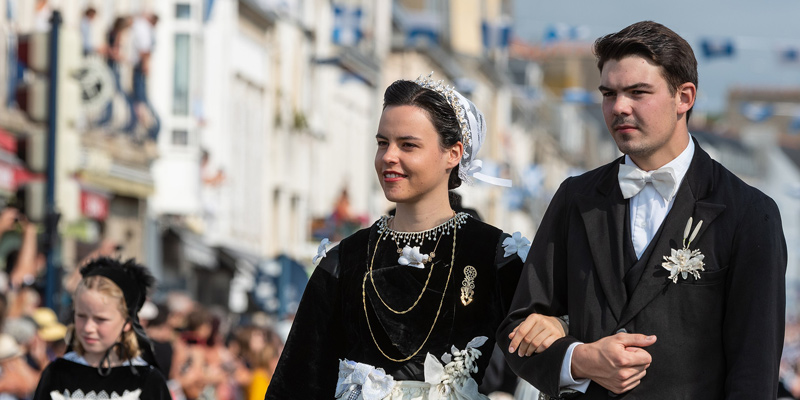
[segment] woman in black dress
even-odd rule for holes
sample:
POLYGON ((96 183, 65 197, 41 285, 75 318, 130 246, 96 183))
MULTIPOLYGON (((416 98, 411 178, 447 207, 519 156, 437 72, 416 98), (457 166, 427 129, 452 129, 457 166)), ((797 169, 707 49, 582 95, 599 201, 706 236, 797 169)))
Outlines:
MULTIPOLYGON (((527 242, 451 208, 448 191, 473 178, 507 186, 511 182, 482 174, 476 155, 487 133, 482 113, 461 94, 428 76, 412 81, 395 81, 385 92, 383 110, 377 132, 376 172, 386 198, 396 204, 395 216, 382 216, 377 222, 347 238, 327 252, 323 243, 317 258, 321 260, 308 283, 289 336, 265 398, 269 399, 484 399, 478 389, 494 345, 495 330, 505 316, 514 293, 527 249, 527 242)), ((543 336, 562 337, 565 331, 558 322, 543 336)))

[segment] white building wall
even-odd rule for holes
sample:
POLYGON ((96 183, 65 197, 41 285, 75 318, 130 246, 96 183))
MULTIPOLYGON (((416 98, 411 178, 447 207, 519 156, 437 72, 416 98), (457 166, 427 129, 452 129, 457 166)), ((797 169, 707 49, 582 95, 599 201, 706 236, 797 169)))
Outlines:
MULTIPOLYGON (((175 19, 176 0, 157 1, 149 9, 159 15, 159 21, 156 27, 156 45, 151 61, 151 73, 148 79, 148 97, 154 108, 159 114, 161 125, 158 140, 159 158, 153 163, 152 170, 156 190, 151 199, 151 213, 158 214, 198 215, 203 211, 200 199, 200 132, 198 121, 203 118, 201 105, 205 94, 201 87, 201 79, 204 73, 203 68, 210 64, 202 63, 205 54, 202 15, 202 0, 181 0, 180 3, 187 4, 191 7, 191 17, 187 19, 175 19), (188 35, 190 64, 189 75, 189 108, 186 114, 175 112, 174 94, 176 69, 176 35, 188 35), (178 139, 186 134, 185 143, 178 139)), ((218 2, 214 8, 222 8, 226 2, 218 2)))

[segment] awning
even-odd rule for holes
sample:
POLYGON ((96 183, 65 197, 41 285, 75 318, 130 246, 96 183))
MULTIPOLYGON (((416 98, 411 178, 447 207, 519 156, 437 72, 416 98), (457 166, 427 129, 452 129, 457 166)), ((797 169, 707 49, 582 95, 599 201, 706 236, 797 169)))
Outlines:
POLYGON ((235 313, 242 313, 247 311, 249 304, 249 294, 255 289, 255 280, 258 268, 266 260, 261 257, 248 251, 240 249, 235 249, 229 246, 218 246, 218 250, 220 265, 234 271, 234 275, 230 283, 230 290, 228 298, 228 308, 235 313))
POLYGON ((208 269, 215 269, 218 267, 216 250, 204 242, 203 237, 183 228, 172 227, 168 230, 178 237, 182 245, 182 254, 184 259, 188 262, 196 266, 208 269))

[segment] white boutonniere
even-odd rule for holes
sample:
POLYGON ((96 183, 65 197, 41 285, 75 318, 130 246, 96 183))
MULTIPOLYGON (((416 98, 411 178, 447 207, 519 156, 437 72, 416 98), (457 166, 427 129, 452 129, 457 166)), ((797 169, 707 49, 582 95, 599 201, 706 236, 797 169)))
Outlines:
POLYGON ((671 256, 664 256, 664 261, 661 266, 670 271, 669 279, 676 283, 679 276, 687 280, 690 273, 696 279, 700 279, 700 271, 704 271, 704 255, 698 250, 692 250, 688 247, 697 235, 702 225, 702 220, 698 222, 697 226, 693 230, 691 229, 693 221, 690 216, 684 231, 683 242, 683 248, 678 250, 671 249, 671 256))
POLYGON ((326 256, 327 252, 326 246, 331 242, 328 238, 323 238, 325 239, 322 239, 318 247, 317 254, 313 257, 312 262, 314 266, 317 266, 321 260, 323 258, 326 256))
POLYGON ((402 265, 406 265, 417 268, 424 268, 424 263, 428 261, 429 257, 428 254, 420 254, 420 246, 411 247, 407 245, 403 249, 401 255, 398 260, 398 263, 402 265))
POLYGON ((504 249, 504 258, 516 253, 524 263, 528 253, 530 249, 531 245, 530 241, 526 238, 522 236, 520 232, 514 232, 511 237, 506 238, 503 242, 502 245, 504 249))

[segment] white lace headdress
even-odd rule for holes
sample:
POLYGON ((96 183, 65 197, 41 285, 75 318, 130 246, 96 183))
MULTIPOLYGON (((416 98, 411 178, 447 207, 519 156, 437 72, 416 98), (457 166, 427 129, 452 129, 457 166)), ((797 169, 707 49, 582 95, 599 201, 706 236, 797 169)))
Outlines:
POLYGON ((483 115, 472 102, 456 91, 454 87, 445 85, 442 80, 436 81, 432 79, 433 71, 427 76, 420 75, 414 82, 420 86, 434 91, 443 96, 453 109, 459 122, 464 150, 459 168, 459 177, 463 182, 471 183, 473 178, 498 186, 511 187, 511 180, 491 176, 481 173, 482 161, 476 158, 477 154, 485 139, 487 130, 483 115))

